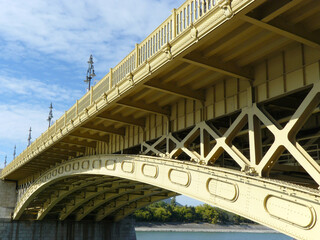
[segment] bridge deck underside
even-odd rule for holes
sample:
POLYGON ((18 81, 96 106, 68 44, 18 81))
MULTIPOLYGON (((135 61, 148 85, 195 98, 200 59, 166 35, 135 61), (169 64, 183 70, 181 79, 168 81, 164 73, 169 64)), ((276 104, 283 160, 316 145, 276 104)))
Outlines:
POLYGON ((130 180, 109 176, 94 175, 80 174, 82 175, 68 176, 48 184, 45 189, 38 193, 28 205, 19 220, 24 220, 60 219, 59 220, 71 219, 79 221, 85 218, 87 220, 102 220, 102 217, 112 220, 120 220, 137 209, 157 201, 169 198, 177 194, 161 188, 130 180))

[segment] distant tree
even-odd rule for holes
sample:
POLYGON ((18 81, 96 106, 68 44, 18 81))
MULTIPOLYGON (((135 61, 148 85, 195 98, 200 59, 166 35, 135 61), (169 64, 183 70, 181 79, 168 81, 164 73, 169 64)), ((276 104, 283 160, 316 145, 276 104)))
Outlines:
MULTIPOLYGON (((225 224, 230 222, 229 214, 225 211, 221 209, 217 208, 215 208, 216 211, 218 215, 217 223, 221 224, 225 224)), ((234 215, 233 213, 232 215, 234 215)))
POLYGON ((237 224, 236 225, 240 224, 241 220, 240 218, 242 218, 240 216, 236 215, 232 216, 232 220, 231 218, 233 224, 237 224))
POLYGON ((134 215, 137 221, 148 221, 152 220, 152 215, 150 211, 148 210, 150 209, 146 209, 146 208, 144 209, 140 209, 136 211, 135 211, 134 215))
POLYGON ((183 213, 183 218, 185 222, 193 222, 196 218, 195 208, 193 207, 185 207, 183 213))
POLYGON ((238 215, 234 214, 232 214, 231 220, 232 224, 236 224, 237 225, 243 223, 255 223, 250 220, 238 215))
POLYGON ((219 214, 218 213, 215 209, 215 208, 207 204, 205 204, 196 207, 196 211, 200 216, 202 221, 207 222, 214 224, 216 224, 218 222, 218 218, 219 214))
POLYGON ((162 207, 158 207, 160 208, 155 208, 153 214, 155 220, 161 222, 165 222, 169 220, 171 216, 171 212, 170 212, 166 209, 162 207))
POLYGON ((175 196, 171 198, 171 202, 170 203, 172 206, 176 206, 177 205, 176 198, 175 196))
POLYGON ((169 204, 162 201, 152 204, 142 209, 137 210, 134 214, 136 221, 157 222, 206 222, 214 224, 218 223, 221 224, 232 223, 230 224, 253 223, 253 222, 240 216, 225 211, 207 204, 200 205, 195 207, 189 206, 181 206, 177 204, 175 198, 172 198, 169 204))

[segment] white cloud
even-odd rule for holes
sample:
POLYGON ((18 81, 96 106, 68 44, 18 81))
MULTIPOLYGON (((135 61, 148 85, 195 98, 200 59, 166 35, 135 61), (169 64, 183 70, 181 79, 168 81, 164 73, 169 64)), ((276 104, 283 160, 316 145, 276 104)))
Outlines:
POLYGON ((155 29, 166 17, 170 15, 170 10, 184 1, 177 1, 133 0, 111 1, 100 0, 94 1, 74 0, 62 1, 49 1, 35 0, 31 1, 19 0, 12 1, 0 0, 0 6, 6 6, 0 8, 0 36, 6 41, 8 48, 16 54, 26 48, 30 48, 47 54, 51 54, 59 58, 70 61, 78 61, 83 62, 83 57, 87 57, 89 52, 94 51, 97 58, 102 59, 111 58, 120 60, 118 56, 122 57, 130 51, 134 46, 135 41, 140 40, 155 29), (16 50, 13 46, 19 46, 16 50))
POLYGON ((0 85, 2 86, 0 89, 0 94, 4 94, 9 95, 16 98, 22 95, 32 96, 33 98, 52 101, 53 99, 57 102, 73 101, 75 102, 77 97, 81 96, 83 94, 79 90, 67 89, 63 87, 58 84, 49 84, 35 79, 21 78, 10 77, 5 74, 1 74, 0 79, 0 85))
MULTIPOLYGON (((32 127, 32 139, 33 141, 47 129, 48 124, 47 119, 49 111, 48 107, 51 101, 53 101, 54 111, 53 109, 54 121, 60 117, 69 104, 69 107, 75 103, 76 99, 81 97, 82 93, 78 90, 63 87, 59 84, 53 84, 35 79, 12 77, 13 72, 8 72, 0 71, 0 98, 0 155, 4 156, 13 151, 13 146, 17 144, 17 154, 21 152, 26 146, 29 128, 32 127)), ((8 154, 11 155, 8 161, 12 158, 12 154, 8 154)), ((0 159, 0 163, 4 161, 0 159)))
MULTIPOLYGON (((4 158, 7 154, 7 163, 11 162, 13 158, 13 148, 16 144, 16 156, 20 154, 27 146, 28 137, 29 133, 29 128, 32 127, 32 137, 31 141, 34 141, 38 137, 47 129, 48 125, 47 118, 49 109, 40 104, 35 104, 23 103, 14 105, 12 104, 0 103, 0 108, 0 169, 4 164, 4 158)), ((55 110, 54 113, 54 117, 62 116, 63 112, 55 110)), ((52 119, 56 121, 56 118, 52 119)))
MULTIPOLYGON (((26 142, 28 135, 28 131, 31 125, 32 131, 33 141, 37 137, 43 132, 47 129, 48 123, 46 120, 48 115, 48 108, 40 105, 31 104, 25 103, 14 105, 4 104, 0 104, 0 112, 2 117, 0 119, 0 141, 10 141, 18 143, 22 142, 26 142)), ((54 114, 56 117, 62 115, 62 112, 55 111, 54 114)))

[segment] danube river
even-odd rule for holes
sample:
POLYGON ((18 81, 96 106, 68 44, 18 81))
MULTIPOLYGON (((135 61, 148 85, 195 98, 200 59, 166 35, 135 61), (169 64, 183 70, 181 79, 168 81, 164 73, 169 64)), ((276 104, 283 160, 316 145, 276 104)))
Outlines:
POLYGON ((278 233, 261 233, 227 232, 171 232, 163 232, 151 231, 153 232, 136 231, 137 240, 201 240, 258 240, 291 240, 292 238, 282 234, 278 233))

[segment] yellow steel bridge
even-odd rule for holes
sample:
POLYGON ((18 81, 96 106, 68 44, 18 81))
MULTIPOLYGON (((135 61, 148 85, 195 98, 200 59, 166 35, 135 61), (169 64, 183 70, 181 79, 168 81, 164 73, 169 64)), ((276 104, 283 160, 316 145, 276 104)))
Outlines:
POLYGON ((117 221, 131 214, 136 210, 153 202, 179 194, 183 194, 238 214, 298 239, 319 239, 320 227, 320 168, 319 164, 320 122, 320 2, 316 0, 187 0, 182 6, 173 10, 171 15, 102 79, 44 133, 17 157, 2 172, 1 179, 17 181, 18 199, 13 215, 13 220, 72 219, 92 219, 98 221, 107 218, 117 221))

